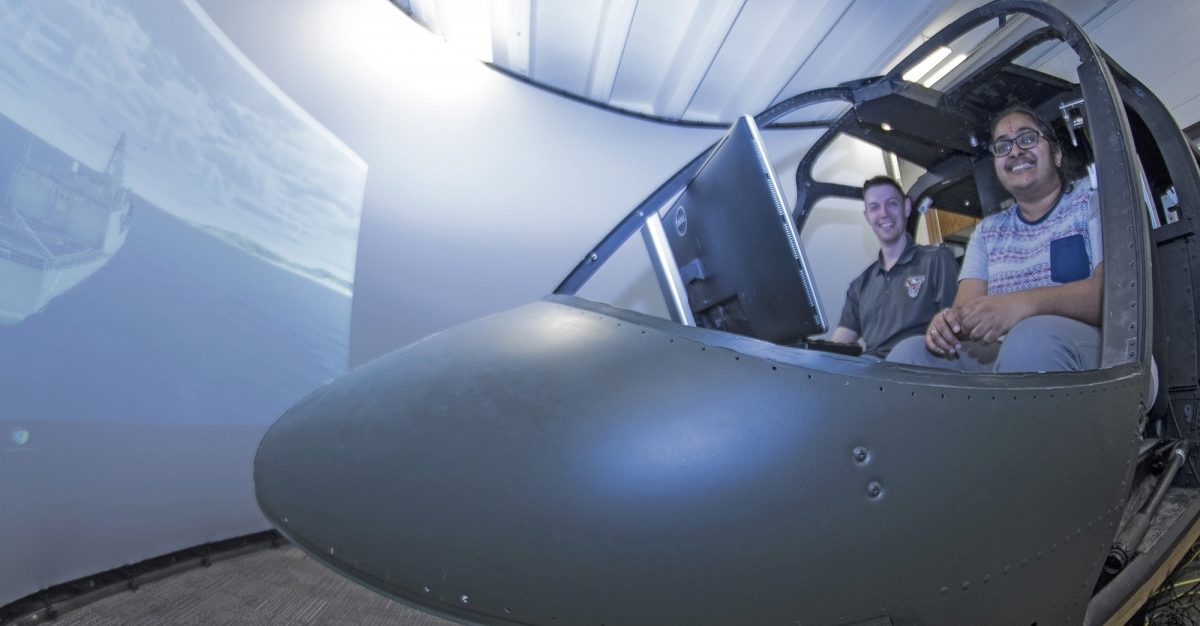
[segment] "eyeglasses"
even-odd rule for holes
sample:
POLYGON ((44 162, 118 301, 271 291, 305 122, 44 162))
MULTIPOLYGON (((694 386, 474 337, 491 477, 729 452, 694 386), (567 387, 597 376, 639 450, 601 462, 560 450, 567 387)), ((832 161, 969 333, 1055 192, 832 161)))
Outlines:
POLYGON ((1018 134, 1013 139, 1002 139, 996 140, 989 145, 989 149, 992 154, 997 157, 1002 157, 1008 155, 1015 144, 1025 150, 1033 149, 1038 143, 1043 135, 1037 130, 1031 129, 1018 134))

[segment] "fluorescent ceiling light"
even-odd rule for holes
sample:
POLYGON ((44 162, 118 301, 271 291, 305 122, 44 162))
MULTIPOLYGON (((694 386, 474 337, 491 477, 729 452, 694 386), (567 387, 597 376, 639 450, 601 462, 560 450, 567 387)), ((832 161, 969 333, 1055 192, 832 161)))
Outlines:
POLYGON ((925 87, 931 87, 964 61, 967 57, 967 54, 959 54, 951 60, 943 65, 927 78, 921 81, 925 87))
POLYGON ((932 70, 947 57, 952 53, 951 49, 945 46, 941 46, 901 76, 906 81, 914 82, 918 81, 932 70))

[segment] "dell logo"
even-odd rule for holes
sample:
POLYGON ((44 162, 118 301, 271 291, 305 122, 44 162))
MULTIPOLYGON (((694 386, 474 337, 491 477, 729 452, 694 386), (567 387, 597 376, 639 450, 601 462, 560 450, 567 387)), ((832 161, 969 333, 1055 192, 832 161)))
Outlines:
POLYGON ((683 205, 678 205, 674 213, 674 219, 676 232, 680 237, 684 236, 687 230, 687 215, 683 205))

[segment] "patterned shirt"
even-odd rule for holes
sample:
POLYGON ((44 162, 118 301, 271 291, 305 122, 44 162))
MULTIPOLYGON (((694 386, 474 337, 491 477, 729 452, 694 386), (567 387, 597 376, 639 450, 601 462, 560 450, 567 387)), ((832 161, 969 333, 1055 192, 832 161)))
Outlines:
POLYGON ((971 278, 987 281, 988 295, 1007 293, 1077 281, 1090 277, 1094 269, 1102 260, 1102 245, 1099 206, 1096 193, 1086 178, 1069 186, 1049 212, 1036 222, 1028 222, 1022 217, 1016 205, 986 218, 980 223, 970 241, 958 280, 971 278))

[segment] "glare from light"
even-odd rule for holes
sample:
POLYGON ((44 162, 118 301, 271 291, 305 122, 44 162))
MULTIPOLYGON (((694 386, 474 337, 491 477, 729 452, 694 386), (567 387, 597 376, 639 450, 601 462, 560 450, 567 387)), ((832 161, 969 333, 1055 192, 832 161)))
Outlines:
POLYGON ((487 69, 475 58, 469 57, 461 48, 450 46, 438 36, 419 26, 387 2, 341 2, 328 4, 323 11, 314 12, 310 27, 315 36, 314 43, 326 50, 329 61, 349 72, 364 74, 369 81, 409 91, 418 91, 449 99, 470 97, 481 87, 480 76, 487 73, 487 69))
POLYGON ((447 44, 457 48, 484 62, 489 63, 493 61, 492 14, 490 0, 457 0, 453 2, 444 2, 439 5, 439 21, 447 44))
POLYGON ((892 126, 888 123, 884 122, 880 124, 881 129, 886 132, 890 132, 892 130, 892 126))
POLYGON ((940 46, 921 61, 902 75, 902 78, 907 81, 914 82, 918 81, 932 70, 940 63, 952 53, 951 49, 945 46, 940 46))
POLYGON ((959 54, 951 60, 943 65, 927 78, 921 82, 926 87, 931 87, 964 61, 966 60, 968 54, 959 54))

